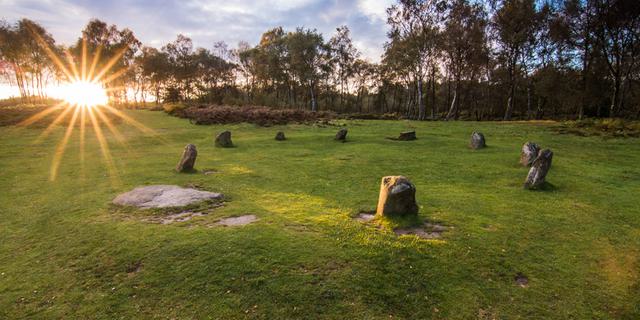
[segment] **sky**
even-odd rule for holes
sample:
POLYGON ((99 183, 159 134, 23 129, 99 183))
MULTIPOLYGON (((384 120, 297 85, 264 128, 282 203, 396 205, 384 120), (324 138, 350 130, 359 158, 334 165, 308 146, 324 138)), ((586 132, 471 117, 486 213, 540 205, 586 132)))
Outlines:
POLYGON ((0 19, 12 22, 24 17, 31 19, 41 24, 53 35, 57 42, 68 45, 77 40, 81 31, 90 19, 98 18, 110 24, 115 24, 120 28, 128 27, 146 45, 160 47, 176 38, 179 33, 189 36, 197 47, 211 48, 216 41, 226 41, 230 47, 235 47, 239 41, 248 41, 252 46, 258 42, 262 33, 271 28, 281 26, 288 30, 292 30, 299 26, 319 30, 327 40, 333 35, 337 27, 346 24, 351 30, 354 43, 361 51, 364 57, 372 61, 379 61, 386 35, 386 15, 385 10, 394 0, 237 0, 233 1, 215 0, 0 0, 0 19))

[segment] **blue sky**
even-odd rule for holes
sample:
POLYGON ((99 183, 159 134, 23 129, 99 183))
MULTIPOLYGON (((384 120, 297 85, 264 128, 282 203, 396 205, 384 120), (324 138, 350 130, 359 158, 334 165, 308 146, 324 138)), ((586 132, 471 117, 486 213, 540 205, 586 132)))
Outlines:
POLYGON ((336 27, 345 24, 351 29, 354 42, 362 52, 364 57, 378 62, 386 36, 386 18, 385 9, 394 1, 390 0, 353 0, 349 1, 327 0, 244 0, 234 1, 212 0, 135 0, 131 1, 121 0, 0 0, 0 18, 10 22, 26 17, 39 22, 50 31, 58 42, 68 45, 78 38, 81 30, 91 18, 98 18, 121 28, 127 27, 133 30, 137 37, 146 45, 159 47, 173 40, 179 32, 193 38, 195 46, 211 48, 215 41, 225 41, 233 48, 241 39, 255 45, 263 32, 275 26, 283 26, 287 31, 299 26, 318 29, 328 40, 334 32, 336 27))

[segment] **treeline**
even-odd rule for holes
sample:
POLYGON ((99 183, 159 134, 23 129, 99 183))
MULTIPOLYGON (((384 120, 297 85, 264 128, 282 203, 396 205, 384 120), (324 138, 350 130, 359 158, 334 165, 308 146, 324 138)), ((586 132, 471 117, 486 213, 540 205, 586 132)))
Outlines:
POLYGON ((44 28, 27 19, 0 25, 0 70, 10 81, 18 86, 23 97, 42 96, 44 83, 62 78, 64 72, 44 48, 50 48, 65 63, 73 63, 81 71, 83 63, 98 71, 111 66, 102 76, 114 103, 136 104, 184 101, 230 105, 262 105, 277 108, 296 108, 354 113, 395 113, 414 119, 527 119, 599 117, 640 118, 640 3, 636 0, 491 0, 479 1, 457 0, 401 0, 387 9, 389 30, 380 63, 365 60, 353 43, 348 26, 340 26, 329 39, 313 29, 285 30, 279 27, 266 31, 255 47, 243 42, 233 49, 223 42, 214 43, 211 48, 194 48, 191 40, 183 35, 159 49, 142 46, 129 29, 122 30, 98 20, 90 21, 75 45, 68 48, 58 47, 44 28), (83 51, 89 57, 100 56, 94 63, 81 61, 83 51))

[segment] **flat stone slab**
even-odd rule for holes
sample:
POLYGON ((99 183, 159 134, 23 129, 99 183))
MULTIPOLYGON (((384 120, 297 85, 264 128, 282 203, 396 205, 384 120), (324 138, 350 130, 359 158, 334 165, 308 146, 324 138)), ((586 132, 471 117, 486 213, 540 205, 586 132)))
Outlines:
POLYGON ((118 195, 112 202, 117 205, 132 206, 145 209, 154 208, 181 207, 207 200, 222 200, 223 194, 197 190, 190 188, 184 188, 173 185, 153 185, 151 186, 139 187, 125 193, 118 195))
POLYGON ((254 222, 258 220, 258 218, 254 215, 244 215, 242 216, 226 218, 225 218, 215 223, 215 225, 222 226, 237 226, 246 225, 254 222))

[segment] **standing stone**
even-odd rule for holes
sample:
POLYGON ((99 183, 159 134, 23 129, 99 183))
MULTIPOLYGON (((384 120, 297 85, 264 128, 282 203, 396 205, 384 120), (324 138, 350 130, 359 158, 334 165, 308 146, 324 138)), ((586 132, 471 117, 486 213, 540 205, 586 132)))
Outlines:
POLYGON ((337 141, 346 142, 346 138, 348 131, 348 130, 343 128, 338 131, 335 137, 336 142, 337 141))
POLYGON ((416 188, 405 176, 387 176, 382 178, 376 215, 387 216, 400 215, 404 216, 409 215, 417 215, 419 209, 415 199, 416 188))
POLYGON ((276 133, 275 140, 279 141, 283 141, 287 139, 286 138, 284 132, 280 131, 276 133))
POLYGON ((216 136, 215 140, 215 144, 217 147, 221 147, 226 148, 233 147, 233 144, 231 138, 231 132, 229 131, 223 131, 216 136))
POLYGON ((530 169, 524 185, 525 189, 534 189, 538 188, 544 184, 546 176, 552 164, 553 152, 548 149, 540 151, 538 157, 534 161, 530 169))
POLYGON ((184 149, 181 160, 179 162, 176 167, 176 172, 187 172, 193 170, 197 155, 196 145, 191 144, 187 144, 184 149))
POLYGON ((473 132, 471 136, 470 145, 471 149, 480 149, 486 147, 486 143, 485 138, 483 134, 479 132, 473 132))
POLYGON ((534 161, 537 157, 540 151, 540 147, 535 143, 531 142, 528 142, 523 145, 520 158, 520 163, 524 166, 531 166, 534 161))
POLYGON ((415 140, 417 139, 415 131, 408 131, 406 132, 402 132, 397 139, 397 140, 404 141, 410 141, 415 140))

